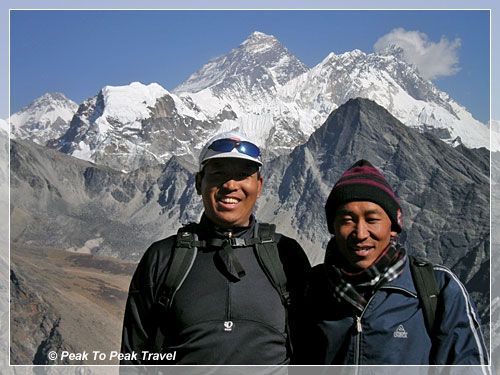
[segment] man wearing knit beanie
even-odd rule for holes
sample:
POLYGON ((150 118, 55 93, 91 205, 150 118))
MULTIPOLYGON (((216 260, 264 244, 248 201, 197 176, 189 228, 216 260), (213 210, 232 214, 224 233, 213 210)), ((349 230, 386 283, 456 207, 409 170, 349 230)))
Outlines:
POLYGON ((328 244, 324 263, 312 268, 306 299, 308 310, 304 319, 309 322, 309 338, 302 349, 301 362, 308 364, 385 365, 484 365, 479 369, 486 369, 489 362, 476 311, 464 287, 455 275, 445 267, 427 264, 408 256, 405 249, 398 244, 397 236, 403 229, 401 206, 390 186, 380 172, 367 160, 359 160, 342 175, 332 189, 325 205, 328 229, 334 235, 328 244))

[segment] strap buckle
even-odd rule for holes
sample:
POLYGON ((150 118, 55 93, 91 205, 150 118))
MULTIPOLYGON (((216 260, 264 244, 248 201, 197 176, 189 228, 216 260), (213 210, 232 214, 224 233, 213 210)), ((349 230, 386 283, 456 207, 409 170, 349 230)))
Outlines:
POLYGON ((161 306, 165 309, 167 309, 170 307, 171 299, 169 298, 164 294, 163 294, 158 298, 157 303, 157 304, 161 306))
POLYGON ((193 244, 194 238, 193 234, 189 232, 180 232, 177 237, 177 246, 183 248, 191 248, 193 244))
POLYGON ((233 238, 228 238, 227 241, 230 245, 232 247, 242 247, 247 246, 245 239, 232 237, 233 238))

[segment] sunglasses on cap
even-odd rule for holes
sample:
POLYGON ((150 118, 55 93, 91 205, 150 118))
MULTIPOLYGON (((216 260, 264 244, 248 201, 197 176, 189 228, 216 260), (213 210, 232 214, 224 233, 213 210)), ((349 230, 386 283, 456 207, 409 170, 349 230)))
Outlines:
POLYGON ((260 150, 257 146, 250 142, 231 139, 221 139, 213 142, 208 148, 209 149, 218 152, 229 152, 236 148, 238 152, 253 157, 258 157, 260 154, 260 150))

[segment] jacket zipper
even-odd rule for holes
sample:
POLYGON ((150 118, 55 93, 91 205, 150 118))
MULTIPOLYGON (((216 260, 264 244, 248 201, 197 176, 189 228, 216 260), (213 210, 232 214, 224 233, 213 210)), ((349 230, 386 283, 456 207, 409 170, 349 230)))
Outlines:
MULTIPOLYGON (((356 329, 357 331, 356 344, 355 362, 356 366, 360 365, 359 364, 360 358, 360 346, 361 336, 362 330, 361 317, 356 315, 356 329)), ((358 367, 357 366, 355 371, 356 375, 359 373, 358 367)))
POLYGON ((365 307, 359 316, 357 315, 355 316, 356 320, 356 329, 357 333, 356 342, 355 362, 356 368, 356 372, 355 370, 356 375, 359 373, 360 357, 361 342, 362 326, 361 320, 370 303, 373 299, 376 293, 374 293, 370 298, 367 303, 365 307))
POLYGON ((401 291, 408 294, 409 295, 415 298, 418 298, 417 294, 414 293, 404 288, 399 287, 395 286, 383 286, 379 289, 381 290, 386 289, 391 289, 401 291))
MULTIPOLYGON (((231 332, 233 328, 234 323, 231 319, 231 301, 230 297, 231 295, 230 291, 231 287, 231 283, 230 280, 226 279, 226 314, 224 324, 224 330, 227 332, 231 332)), ((228 270, 230 273, 232 270, 232 266, 231 261, 227 262, 228 270)), ((231 230, 228 234, 228 238, 232 238, 232 233, 231 230)))

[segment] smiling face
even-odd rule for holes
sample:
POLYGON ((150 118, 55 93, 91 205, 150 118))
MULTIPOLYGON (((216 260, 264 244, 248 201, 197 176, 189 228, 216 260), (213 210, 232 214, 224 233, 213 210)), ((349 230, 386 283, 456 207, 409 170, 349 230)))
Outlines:
POLYGON ((258 174, 258 165, 254 162, 243 159, 235 158, 216 158, 208 161, 203 170, 196 175, 196 185, 197 193, 202 196, 206 216, 217 225, 228 229, 237 226, 247 226, 256 201, 260 196, 264 179, 258 174))
POLYGON ((382 207, 375 203, 367 201, 354 201, 342 205, 337 208, 334 220, 334 231, 337 247, 339 251, 351 267, 359 269, 366 269, 372 264, 385 249, 389 243, 391 236, 396 236, 397 232, 391 231, 391 221, 389 217, 382 207))

